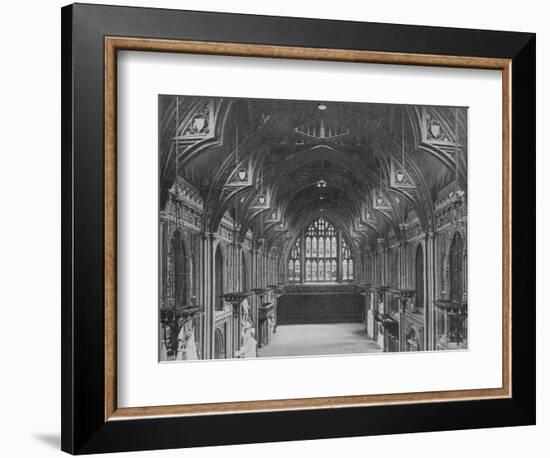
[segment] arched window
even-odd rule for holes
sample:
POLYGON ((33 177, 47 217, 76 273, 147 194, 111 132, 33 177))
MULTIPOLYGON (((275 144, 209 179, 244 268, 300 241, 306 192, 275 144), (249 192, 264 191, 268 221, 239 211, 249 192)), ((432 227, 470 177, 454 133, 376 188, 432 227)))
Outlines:
POLYGON ((334 227, 327 221, 324 218, 320 217, 309 225, 305 230, 306 244, 306 282, 321 282, 336 281, 336 276, 333 267, 336 263, 336 253, 337 233, 334 227), (308 240, 311 240, 311 250, 308 250, 308 240), (311 274, 307 273, 311 270, 311 274))
POLYGON ((333 225, 322 217, 321 217, 311 223, 302 231, 301 236, 296 239, 287 261, 288 271, 288 280, 298 282, 302 280, 306 282, 337 282, 339 277, 338 270, 342 272, 342 280, 351 282, 354 278, 354 263, 351 251, 346 241, 336 230, 333 225), (341 263, 339 266, 338 245, 341 237, 341 263), (302 268, 304 270, 302 278, 302 268))
POLYGON ((457 232, 453 238, 451 245, 450 252, 450 299, 457 301, 463 301, 463 290, 464 286, 463 281, 463 240, 460 234, 457 232))
POLYGON ((416 301, 416 307, 424 308, 424 264, 423 249, 421 244, 419 244, 416 251, 415 264, 415 279, 416 301))

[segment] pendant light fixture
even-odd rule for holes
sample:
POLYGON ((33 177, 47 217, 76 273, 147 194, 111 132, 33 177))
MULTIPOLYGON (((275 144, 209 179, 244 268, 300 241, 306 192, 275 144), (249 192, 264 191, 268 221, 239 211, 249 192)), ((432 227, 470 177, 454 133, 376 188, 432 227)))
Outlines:
POLYGON ((455 108, 455 177, 456 185, 458 188, 458 108, 455 108))
MULTIPOLYGON (((238 102, 236 102, 236 110, 235 108, 236 113, 235 118, 236 116, 235 127, 235 161, 234 163, 236 169, 239 163, 239 159, 238 150, 239 146, 238 137, 239 132, 238 131, 239 114, 238 107, 238 102)), ((242 182, 246 182, 248 173, 245 167, 240 167, 237 172, 238 179, 242 182)))
POLYGON ((404 178, 405 158, 404 135, 404 108, 402 108, 401 115, 402 113, 401 120, 401 154, 402 152, 401 168, 396 172, 395 176, 396 182, 400 184, 402 183, 404 178))
POLYGON ((260 205, 264 205, 266 200, 265 194, 263 190, 263 171, 264 170, 260 169, 260 193, 258 198, 258 202, 260 205))
POLYGON ((175 170, 174 187, 175 201, 176 207, 175 211, 176 229, 179 224, 179 204, 180 192, 178 175, 179 173, 179 135, 178 131, 179 125, 179 96, 176 96, 176 114, 175 118, 176 120, 175 133, 176 137, 175 142, 175 170))
POLYGON ((379 172, 379 189, 378 194, 376 198, 376 203, 378 207, 382 207, 383 203, 382 195, 381 190, 382 186, 381 181, 381 161, 380 159, 379 172))

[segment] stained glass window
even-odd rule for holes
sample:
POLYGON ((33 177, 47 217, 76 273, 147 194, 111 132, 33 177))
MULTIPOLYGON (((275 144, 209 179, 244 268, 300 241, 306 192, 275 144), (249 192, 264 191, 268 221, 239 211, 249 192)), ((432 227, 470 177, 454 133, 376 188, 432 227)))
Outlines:
POLYGON ((306 247, 306 258, 311 261, 311 275, 307 275, 307 266, 305 282, 328 282, 337 280, 336 266, 337 250, 337 232, 332 224, 321 217, 309 225, 305 230, 305 234, 306 240, 311 239, 311 250, 308 255, 306 247))
POLYGON ((312 245, 311 256, 314 258, 318 257, 317 256, 317 239, 318 238, 314 237, 312 239, 312 245))
POLYGON ((316 281, 318 280, 317 275, 318 270, 317 269, 317 261, 315 260, 313 261, 312 262, 312 274, 311 279, 312 281, 316 281))
POLYGON ((338 259, 339 240, 340 236, 332 224, 321 217, 307 226, 296 239, 288 259, 288 280, 294 282, 303 281, 307 283, 316 282, 335 282, 339 280, 338 269, 342 270, 342 281, 352 281, 354 277, 354 268, 351 250, 342 236, 341 241, 341 265, 338 259))

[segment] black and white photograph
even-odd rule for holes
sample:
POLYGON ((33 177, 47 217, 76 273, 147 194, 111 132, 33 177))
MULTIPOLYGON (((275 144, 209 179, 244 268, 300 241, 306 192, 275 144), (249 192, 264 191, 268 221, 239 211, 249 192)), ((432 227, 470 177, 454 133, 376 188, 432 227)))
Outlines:
POLYGON ((159 312, 158 361, 325 356, 375 353, 468 350, 468 107, 349 102, 343 101, 263 99, 164 94, 158 95, 159 312))

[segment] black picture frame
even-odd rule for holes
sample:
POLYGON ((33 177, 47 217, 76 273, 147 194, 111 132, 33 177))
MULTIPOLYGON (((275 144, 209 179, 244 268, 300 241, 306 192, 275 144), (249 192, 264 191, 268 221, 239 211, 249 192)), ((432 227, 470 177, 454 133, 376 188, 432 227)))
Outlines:
POLYGON ((62 387, 62 450, 75 454, 342 437, 535 424, 536 335, 535 322, 535 120, 536 112, 535 73, 535 34, 509 32, 262 16, 79 4, 62 8, 62 387), (104 38, 112 36, 358 50, 385 52, 511 59, 512 155, 512 336, 512 394, 510 398, 317 409, 211 415, 160 417, 105 421, 104 226, 104 38))

